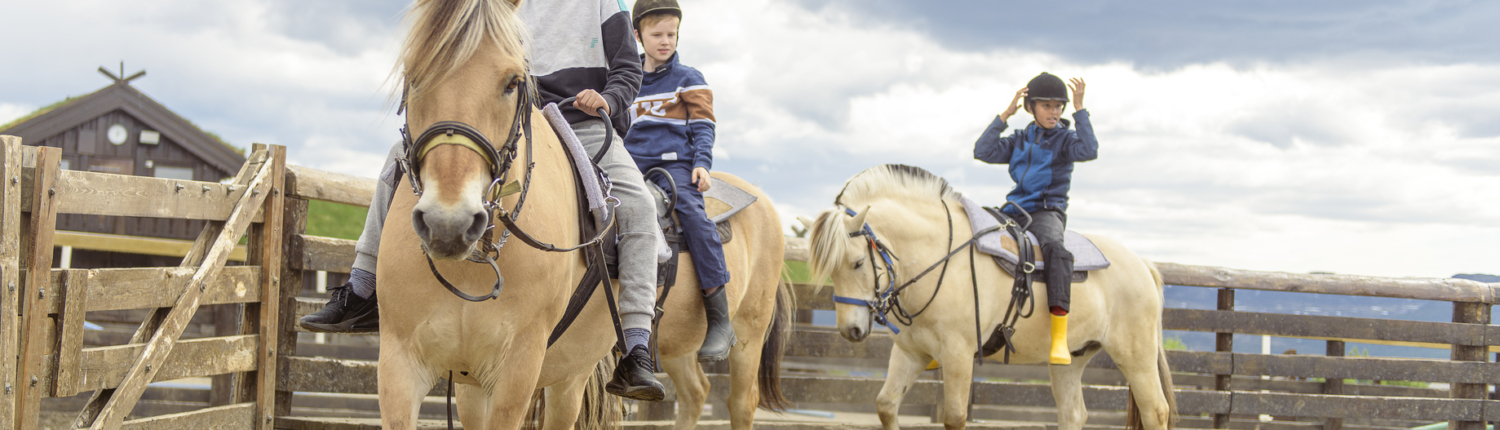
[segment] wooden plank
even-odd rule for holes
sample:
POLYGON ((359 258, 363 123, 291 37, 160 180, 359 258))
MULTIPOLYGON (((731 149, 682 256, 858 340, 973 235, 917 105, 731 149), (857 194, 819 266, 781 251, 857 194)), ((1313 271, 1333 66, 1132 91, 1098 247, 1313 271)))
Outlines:
MULTIPOLYGON (((286 264, 281 267, 281 282, 278 345, 278 355, 283 357, 296 355, 298 351, 297 317, 298 301, 296 297, 303 285, 303 271, 292 264, 286 264)), ((284 239, 282 261, 291 262, 302 261, 304 252, 300 245, 294 238, 305 233, 308 205, 307 199, 287 198, 284 204, 282 224, 284 228, 283 235, 284 239)), ((292 403, 294 392, 278 385, 276 393, 275 415, 283 416, 292 414, 292 403)), ((283 187, 289 190, 295 188, 295 181, 287 174, 288 178, 283 187)))
MULTIPOLYGON (((1452 321, 1458 324, 1483 327, 1491 321, 1491 308, 1489 304, 1455 302, 1453 306, 1452 321)), ((1466 380, 1470 375, 1465 372, 1455 372, 1452 379, 1453 383, 1450 387, 1450 396, 1454 399, 1486 399, 1490 388, 1483 382, 1498 382, 1466 380)), ((1480 364, 1488 360, 1483 347, 1469 345, 1464 343, 1453 343, 1450 356, 1454 365, 1473 365, 1483 368, 1488 368, 1494 365, 1480 364)), ((1448 428, 1456 430, 1485 430, 1486 426, 1482 416, 1472 419, 1458 419, 1456 416, 1448 421, 1448 428)))
POLYGON ((364 207, 368 207, 374 195, 376 184, 374 179, 330 172, 299 166, 286 166, 286 172, 294 188, 287 189, 291 196, 306 199, 326 201, 364 207))
POLYGON ((281 146, 268 146, 270 163, 271 195, 264 200, 262 211, 267 217, 257 233, 258 252, 258 262, 262 267, 260 303, 246 306, 246 316, 259 312, 258 324, 246 324, 242 327, 258 327, 260 336, 258 355, 263 358, 252 375, 257 413, 254 429, 269 430, 274 423, 275 414, 277 373, 280 327, 280 304, 283 230, 285 163, 285 148, 281 146))
POLYGON ((156 372, 161 370, 161 365, 176 342, 186 324, 199 305, 204 281, 214 278, 223 267, 228 254, 250 223, 250 214, 259 209, 268 195, 271 182, 268 177, 271 169, 269 165, 262 165, 248 189, 236 204, 236 209, 226 222, 223 230, 205 256, 204 261, 190 283, 147 346, 140 357, 90 427, 93 430, 100 430, 118 427, 137 401, 146 384, 156 372))
MULTIPOLYGON (((1344 378, 1325 378, 1322 394, 1335 395, 1344 395, 1344 378)), ((1326 348, 1325 355, 1328 357, 1344 357, 1346 349, 1346 343, 1342 341, 1331 340, 1326 342, 1326 348)), ((1342 430, 1344 426, 1343 418, 1327 418, 1324 424, 1324 430, 1342 430)))
MULTIPOLYGON (((124 175, 72 170, 61 171, 57 183, 58 199, 56 204, 59 213, 72 214, 143 217, 227 221, 235 204, 245 193, 245 187, 210 182, 155 178, 143 176, 124 175)), ((255 213, 253 222, 261 222, 263 214, 255 213)))
MULTIPOLYGON (((255 334, 182 340, 173 349, 160 366, 153 366, 153 376, 149 382, 156 382, 254 370, 258 362, 255 347, 259 339, 255 334)), ((146 346, 139 344, 85 348, 81 354, 78 381, 80 391, 118 388, 146 346)))
MULTIPOLYGON (((52 339, 43 339, 43 332, 53 328, 43 304, 51 294, 57 294, 51 283, 50 270, 30 270, 25 277, 21 308, 23 324, 18 372, 17 410, 20 416, 16 428, 20 430, 37 429, 40 401, 48 392, 39 385, 40 379, 49 376, 43 358, 55 345, 52 339)), ((52 264, 52 238, 56 221, 56 193, 54 189, 61 152, 59 148, 37 148, 35 153, 37 169, 30 193, 34 196, 30 212, 29 246, 24 257, 28 268, 50 268, 52 264)))
POLYGON ((1369 358, 1246 354, 1234 354, 1234 375, 1301 377, 1310 378, 1390 380, 1435 382, 1486 383, 1500 383, 1500 364, 1437 360, 1369 358))
POLYGON ((1500 340, 1485 338, 1485 327, 1480 325, 1414 321, 1387 320, 1363 318, 1184 309, 1164 309, 1163 314, 1163 329, 1208 332, 1229 332, 1237 334, 1249 334, 1339 340, 1377 340, 1442 343, 1465 345, 1482 345, 1500 340))
MULTIPOLYGON (((52 269, 52 284, 59 285, 67 274, 79 282, 86 297, 87 311, 106 311, 168 307, 175 303, 190 281, 194 272, 193 268, 170 268, 71 269, 52 269)), ((260 278, 259 267, 251 266, 224 267, 219 276, 206 283, 202 305, 242 303, 258 301, 260 278)), ((63 306, 59 297, 45 303, 47 313, 59 313, 63 306)))
POLYGON ((1231 413, 1239 414, 1333 418, 1427 420, 1433 421, 1455 419, 1470 421, 1478 421, 1482 419, 1485 401, 1423 398, 1378 398, 1347 396, 1269 393, 1234 391, 1231 413))
MULTIPOLYGON (((82 232, 58 231, 54 239, 55 246, 70 246, 77 250, 88 250, 150 255, 182 257, 191 249, 193 242, 184 240, 82 232)), ((245 261, 245 246, 237 246, 230 256, 230 261, 245 261)))
POLYGON ((120 430, 169 430, 178 429, 185 430, 216 429, 231 430, 240 429, 247 430, 253 428, 252 423, 254 416, 254 403, 242 403, 231 405, 207 408, 189 412, 157 416, 129 421, 125 421, 121 426, 120 430))
POLYGON ((21 190, 20 178, 22 140, 15 136, 0 136, 0 429, 14 429, 18 418, 16 396, 17 377, 19 373, 16 358, 19 353, 19 341, 21 333, 18 286, 20 282, 21 190))
POLYGON ((58 310, 57 327, 58 337, 57 341, 55 366, 52 371, 54 381, 52 397, 70 397, 81 391, 77 389, 77 371, 83 344, 84 317, 88 309, 86 288, 84 276, 75 276, 71 273, 65 271, 59 294, 63 303, 62 308, 58 310))
MULTIPOLYGON (((344 360, 315 357, 282 356, 278 369, 280 382, 278 389, 287 391, 356 394, 378 394, 377 376, 378 363, 373 361, 344 360)), ((446 385, 441 377, 427 396, 443 396, 446 392, 446 385)))
POLYGON ((810 255, 810 246, 807 238, 797 237, 786 237, 785 244, 784 259, 790 261, 800 261, 805 262, 809 261, 810 255))
POLYGON ((291 238, 303 251, 303 258, 291 261, 295 268, 303 270, 348 273, 353 264, 356 255, 355 246, 358 241, 299 234, 291 238))
POLYGON ((1155 264, 1161 272, 1166 283, 1176 285, 1260 290, 1396 298, 1457 302, 1494 303, 1494 294, 1491 287, 1487 284, 1469 280, 1449 278, 1394 278, 1352 275, 1306 274, 1255 271, 1204 266, 1195 266, 1159 262, 1155 264))
MULTIPOLYGON (((183 258, 180 267, 195 267, 203 262, 210 248, 219 237, 224 228, 224 222, 210 221, 204 224, 192 248, 183 258)), ((75 428, 90 426, 113 396, 114 390, 102 390, 93 394, 72 425, 75 428)), ((174 309, 165 307, 157 309, 141 323, 132 337, 130 343, 143 343, 150 339, 174 309)), ((261 151, 252 153, 231 183, 247 187, 257 174, 267 158, 267 152, 261 151)))

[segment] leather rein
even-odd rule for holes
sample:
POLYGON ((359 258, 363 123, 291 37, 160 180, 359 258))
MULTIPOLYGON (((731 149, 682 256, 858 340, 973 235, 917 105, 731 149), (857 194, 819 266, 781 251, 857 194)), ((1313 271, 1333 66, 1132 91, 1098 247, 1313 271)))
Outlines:
MULTIPOLYGON (((415 139, 411 137, 408 124, 404 124, 400 130, 403 140, 404 157, 397 160, 398 166, 407 176, 414 194, 420 197, 424 191, 421 181, 420 171, 422 159, 433 149, 442 145, 456 145, 473 151, 482 157, 490 169, 491 182, 484 194, 484 205, 490 222, 486 229, 485 237, 493 237, 497 218, 504 227, 497 241, 484 240, 480 250, 469 257, 468 261, 489 264, 496 274, 496 280, 489 294, 480 296, 464 293, 441 275, 424 248, 424 254, 431 272, 446 289, 456 296, 470 302, 480 302, 498 297, 504 285, 504 279, 495 260, 499 251, 512 235, 534 248, 548 252, 568 252, 600 243, 615 220, 612 210, 607 217, 607 224, 591 238, 572 247, 561 247, 538 240, 516 224, 528 195, 535 165, 530 112, 534 104, 533 95, 529 88, 531 79, 522 79, 515 89, 518 93, 514 116, 505 143, 497 148, 482 132, 467 124, 455 121, 442 121, 432 124, 415 139), (519 151, 518 144, 523 137, 526 142, 524 172, 518 187, 509 177, 512 165, 519 151), (514 208, 506 210, 501 199, 516 192, 520 194, 514 208)), ((608 144, 592 160, 596 166, 608 148, 608 144)), ((606 124, 606 143, 612 140, 613 128, 606 124)), ((406 109, 406 98, 404 93, 398 115, 406 109)), ((561 103, 569 103, 574 99, 568 98, 561 103)), ((607 117, 600 108, 601 118, 607 117)))

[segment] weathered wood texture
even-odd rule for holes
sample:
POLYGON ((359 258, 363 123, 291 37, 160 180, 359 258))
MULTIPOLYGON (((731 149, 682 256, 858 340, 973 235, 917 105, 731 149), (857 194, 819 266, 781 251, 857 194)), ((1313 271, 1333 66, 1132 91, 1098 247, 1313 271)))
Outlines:
POLYGON ((280 322, 282 252, 285 178, 285 147, 257 145, 257 149, 270 151, 268 171, 270 183, 270 196, 266 197, 262 206, 266 222, 258 226, 253 238, 257 248, 254 260, 262 268, 259 302, 245 305, 245 320, 241 325, 242 330, 259 332, 260 340, 256 354, 262 358, 254 372, 246 375, 249 380, 245 385, 254 387, 253 400, 256 405, 255 429, 268 430, 274 425, 276 393, 280 322))
MULTIPOLYGON (((48 301, 48 297, 57 293, 47 270, 29 270, 24 279, 24 291, 21 295, 21 322, 26 329, 21 330, 17 402, 17 410, 21 415, 16 428, 23 430, 37 429, 41 398, 51 393, 37 382, 46 377, 48 368, 42 359, 43 355, 54 346, 55 339, 42 335, 56 329, 47 319, 44 303, 48 301)), ((23 251, 24 265, 28 268, 51 268, 53 251, 52 240, 57 212, 55 185, 59 168, 60 151, 54 148, 36 148, 33 157, 36 167, 36 176, 29 191, 35 196, 30 204, 30 222, 26 237, 28 243, 23 251)))
MULTIPOLYGON (((194 243, 184 240, 81 232, 57 231, 53 242, 57 246, 70 246, 77 250, 87 250, 162 256, 183 257, 194 243)), ((237 246, 230 256, 229 261, 245 261, 245 246, 237 246)))
MULTIPOLYGON (((61 285, 65 282, 78 282, 89 312, 169 307, 176 302, 196 272, 193 268, 176 267, 172 268, 66 269, 51 269, 50 284, 61 285)), ((251 266, 237 266, 223 268, 219 276, 206 282, 202 305, 256 302, 260 293, 260 268, 251 266)), ((44 312, 55 314, 62 311, 64 298, 58 295, 41 302, 44 312)))
POLYGON ((1304 274, 1255 271, 1204 266, 1195 266, 1159 262, 1155 264, 1161 272, 1166 283, 1176 285, 1328 294, 1459 302, 1494 303, 1494 293, 1488 284, 1469 280, 1449 278, 1396 278, 1350 275, 1320 274, 1304 274))
MULTIPOLYGON (((89 215, 100 215, 225 221, 231 215, 234 205, 246 193, 246 188, 212 182, 173 180, 137 176, 67 170, 62 171, 57 183, 59 197, 57 204, 59 213, 89 215)), ((262 222, 262 213, 252 214, 255 222, 262 222)))
MULTIPOLYGON (((375 361, 361 361, 311 357, 281 357, 281 390, 299 392, 297 391, 355 394, 378 394, 377 374, 378 366, 375 361)), ((428 396, 441 396, 446 394, 446 382, 440 377, 428 396)))
MULTIPOLYGON (((255 335, 242 335, 238 336, 214 337, 179 341, 160 366, 154 366, 152 370, 158 370, 149 382, 155 382, 254 370, 258 362, 255 350, 259 337, 255 335)), ((86 348, 81 351, 80 366, 76 369, 78 385, 75 390, 82 391, 118 388, 146 346, 139 344, 105 347, 86 348)), ((40 385, 50 389, 56 382, 51 379, 43 379, 40 385)), ((48 361, 55 360, 55 356, 49 355, 43 358, 48 361)))
MULTIPOLYGON (((282 261, 287 264, 281 265, 280 306, 278 319, 277 357, 293 356, 297 353, 298 335, 296 329, 296 320, 301 317, 296 311, 298 302, 296 297, 304 283, 303 270, 290 263, 303 260, 304 250, 302 244, 295 239, 305 233, 308 210, 308 200, 295 198, 286 198, 283 208, 283 223, 282 261)), ((294 393, 279 384, 280 372, 275 372, 278 382, 275 393, 274 414, 278 416, 290 415, 292 411, 292 401, 294 393)), ((287 175, 288 179, 283 186, 288 190, 295 188, 296 181, 287 175)))
POLYGON ((22 279, 20 275, 21 233, 21 188, 19 178, 21 174, 22 143, 20 138, 15 136, 0 136, 0 428, 10 429, 15 427, 19 418, 16 394, 19 371, 15 358, 19 353, 19 342, 21 330, 20 315, 19 285, 22 279))
POLYGON ((207 408, 189 412, 156 416, 123 422, 120 430, 197 430, 204 429, 227 430, 245 430, 254 429, 252 422, 255 416, 255 405, 252 402, 207 408))
POLYGON ((291 196, 305 199, 326 201, 364 207, 368 207, 373 197, 376 186, 374 179, 323 171, 299 166, 287 166, 286 170, 290 182, 295 186, 287 191, 291 196))
POLYGON ((272 180, 269 176, 274 169, 268 162, 260 165, 247 164, 246 168, 256 168, 258 172, 235 205, 235 209, 226 222, 222 232, 207 251, 204 260, 181 296, 144 349, 140 358, 125 376, 124 380, 90 426, 94 430, 117 428, 137 401, 146 384, 161 367, 182 332, 185 325, 200 304, 202 290, 200 286, 208 279, 214 278, 223 267, 229 252, 249 225, 253 211, 258 210, 270 192, 272 180))
POLYGON ((314 271, 348 272, 352 266, 356 253, 355 249, 356 241, 351 240, 299 234, 290 238, 302 251, 302 258, 290 261, 293 268, 314 271))

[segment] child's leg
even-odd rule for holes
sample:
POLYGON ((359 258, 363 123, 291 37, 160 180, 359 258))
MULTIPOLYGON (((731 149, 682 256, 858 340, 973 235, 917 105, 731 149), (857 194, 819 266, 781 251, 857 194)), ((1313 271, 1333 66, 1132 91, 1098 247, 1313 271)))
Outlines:
POLYGON ((405 156, 402 142, 396 142, 389 151, 380 175, 376 183, 377 187, 372 199, 362 232, 356 245, 356 257, 353 264, 353 269, 369 273, 369 282, 353 282, 353 292, 363 298, 372 297, 375 293, 374 273, 377 267, 377 256, 384 224, 398 183, 398 169, 395 160, 405 156))
MULTIPOLYGON (((662 167, 671 173, 677 185, 677 203, 675 209, 679 221, 682 225, 690 257, 705 295, 712 293, 714 289, 726 285, 730 278, 724 258, 722 244, 716 226, 707 216, 703 197, 697 186, 691 183, 691 165, 686 163, 673 163, 662 167)), ((653 182, 664 188, 669 185, 664 179, 652 177, 653 182)))
POLYGON ((1037 237, 1045 264, 1046 281, 1049 309, 1051 314, 1052 338, 1049 364, 1067 365, 1071 363, 1071 355, 1067 343, 1067 320, 1071 291, 1071 276, 1073 265, 1073 256, 1064 246, 1063 237, 1067 217, 1061 211, 1043 210, 1032 214, 1033 221, 1028 230, 1037 237))
POLYGON ((299 325, 311 331, 339 333, 370 332, 378 331, 378 312, 376 300, 376 278, 377 258, 383 226, 398 182, 395 160, 405 156, 401 142, 396 142, 389 151, 373 196, 361 235, 356 245, 357 254, 351 272, 349 283, 330 290, 330 299, 323 309, 305 316, 299 320, 299 325))

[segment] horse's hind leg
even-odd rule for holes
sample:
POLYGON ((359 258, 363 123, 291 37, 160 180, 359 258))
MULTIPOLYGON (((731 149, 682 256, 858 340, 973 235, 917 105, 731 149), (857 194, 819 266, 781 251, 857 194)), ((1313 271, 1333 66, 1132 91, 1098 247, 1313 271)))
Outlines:
POLYGON ((758 376, 765 338, 764 334, 770 322, 772 306, 765 306, 766 316, 761 318, 748 318, 745 314, 736 315, 735 328, 738 333, 749 333, 737 344, 733 346, 729 359, 730 377, 730 392, 727 403, 731 419, 731 429, 750 429, 759 403, 759 383, 758 376))
POLYGON ((710 386, 707 376, 703 372, 697 360, 696 353, 689 353, 678 357, 669 359, 663 359, 661 364, 673 383, 677 404, 676 421, 673 429, 684 430, 695 428, 703 409, 710 386))
POLYGON ((1142 336, 1148 338, 1120 351, 1115 351, 1113 347, 1109 352, 1126 379, 1141 421, 1140 425, 1149 430, 1160 430, 1168 428, 1171 410, 1164 393, 1158 363, 1160 348, 1160 338, 1156 336, 1142 336))
POLYGON ((877 398, 876 404, 878 415, 885 430, 899 430, 898 414, 900 405, 909 388, 924 369, 931 358, 924 355, 906 351, 898 346, 892 346, 886 380, 877 398))
POLYGON ((1086 349, 1081 356, 1074 357, 1070 365, 1048 365, 1049 369, 1052 391, 1058 410, 1058 430, 1075 430, 1082 429, 1087 419, 1087 411, 1084 403, 1081 380, 1088 363, 1100 350, 1096 343, 1086 349))

